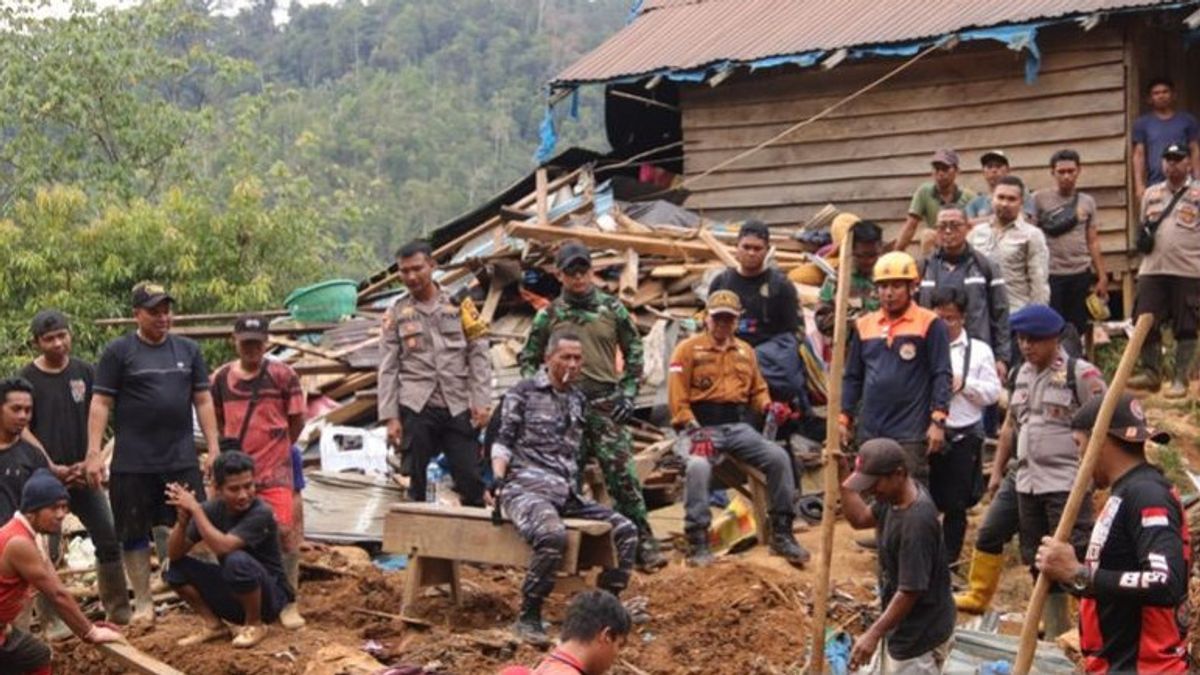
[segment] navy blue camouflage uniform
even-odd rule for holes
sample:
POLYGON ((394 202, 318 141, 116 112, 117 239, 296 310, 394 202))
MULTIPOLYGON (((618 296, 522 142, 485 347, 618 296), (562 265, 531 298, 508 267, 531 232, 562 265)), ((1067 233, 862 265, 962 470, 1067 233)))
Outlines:
POLYGON ((501 411, 500 427, 492 452, 493 459, 507 459, 508 465, 503 487, 498 498, 505 513, 534 551, 522 590, 525 599, 539 603, 551 593, 567 542, 566 530, 561 518, 570 517, 610 522, 617 552, 618 568, 604 571, 598 581, 599 586, 615 593, 626 588, 634 562, 638 540, 638 530, 630 520, 609 508, 586 499, 578 493, 578 452, 584 431, 586 397, 577 387, 557 393, 543 368, 533 377, 521 381, 506 393, 501 411))

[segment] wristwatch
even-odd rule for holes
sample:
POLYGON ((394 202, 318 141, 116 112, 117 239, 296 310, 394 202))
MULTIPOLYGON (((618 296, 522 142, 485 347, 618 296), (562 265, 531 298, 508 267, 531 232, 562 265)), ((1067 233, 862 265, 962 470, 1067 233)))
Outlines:
POLYGON ((1079 565, 1072 577, 1070 584, 1073 592, 1080 594, 1087 592, 1091 585, 1091 574, 1089 568, 1085 565, 1079 565))

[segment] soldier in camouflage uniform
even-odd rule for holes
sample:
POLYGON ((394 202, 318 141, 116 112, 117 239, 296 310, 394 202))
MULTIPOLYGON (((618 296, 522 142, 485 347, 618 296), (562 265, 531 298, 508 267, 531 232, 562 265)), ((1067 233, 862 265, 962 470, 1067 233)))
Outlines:
POLYGON ((639 533, 637 564, 642 570, 651 571, 666 564, 650 529, 642 489, 632 462, 632 436, 624 424, 633 417, 639 377, 643 368, 643 346, 637 329, 627 309, 615 297, 601 292, 592 284, 590 251, 580 242, 566 242, 555 257, 563 293, 535 316, 529 338, 520 355, 521 374, 525 377, 531 377, 542 362, 550 334, 561 327, 570 327, 580 335, 583 347, 582 377, 579 386, 588 402, 585 412, 584 434, 579 461, 581 467, 594 457, 599 463, 616 510, 634 522, 639 533), (623 373, 615 368, 618 348, 624 359, 623 373))
POLYGON ((618 568, 603 571, 597 584, 616 595, 627 586, 636 555, 638 532, 631 521, 607 507, 585 499, 577 491, 579 472, 577 452, 584 433, 586 397, 573 383, 582 367, 584 350, 582 337, 568 329, 560 329, 548 338, 545 368, 514 386, 503 398, 500 427, 492 452, 492 466, 500 486, 496 499, 534 552, 522 589, 522 609, 513 631, 521 638, 537 644, 549 644, 541 620, 541 606, 555 584, 555 573, 561 563, 568 540, 561 518, 568 517, 607 521, 613 526, 612 535, 617 548, 618 568))
MULTIPOLYGON (((853 235, 852 256, 853 265, 850 280, 848 319, 851 325, 858 318, 879 308, 878 292, 873 281, 873 268, 882 251, 882 229, 872 221, 860 221, 852 226, 853 235)), ((819 291, 819 303, 815 313, 817 327, 825 337, 832 338, 834 332, 837 277, 831 276, 826 278, 819 291)))

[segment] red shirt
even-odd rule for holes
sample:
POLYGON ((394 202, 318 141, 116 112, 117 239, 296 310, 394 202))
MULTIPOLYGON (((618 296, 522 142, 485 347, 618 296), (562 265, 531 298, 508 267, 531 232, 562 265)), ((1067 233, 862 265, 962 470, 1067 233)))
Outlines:
POLYGON ((556 649, 543 659, 533 672, 533 675, 587 675, 582 662, 570 654, 560 649, 556 649))
MULTIPOLYGON (((21 577, 8 577, 0 576, 0 645, 4 640, 4 626, 13 622, 21 613, 30 594, 30 584, 21 577)), ((11 540, 23 538, 34 541, 34 534, 24 519, 18 515, 9 520, 0 530, 0 556, 11 540)))
MULTIPOLYGON (((255 460, 255 484, 260 488, 293 487, 288 416, 305 413, 305 399, 298 376, 290 366, 277 360, 267 358, 264 362, 266 370, 265 376, 258 382, 257 399, 241 448, 255 460)), ((235 362, 222 366, 213 376, 212 395, 222 423, 221 436, 237 439, 250 404, 256 375, 245 376, 235 362)))

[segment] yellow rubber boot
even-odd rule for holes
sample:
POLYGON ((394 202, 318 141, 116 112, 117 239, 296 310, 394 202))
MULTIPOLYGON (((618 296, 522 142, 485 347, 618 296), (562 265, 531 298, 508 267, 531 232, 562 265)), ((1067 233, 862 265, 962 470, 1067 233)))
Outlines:
POLYGON ((991 554, 974 549, 972 557, 969 574, 969 589, 964 593, 955 596, 955 604, 960 611, 975 614, 982 614, 988 607, 998 587, 1004 559, 1003 554, 991 554))

